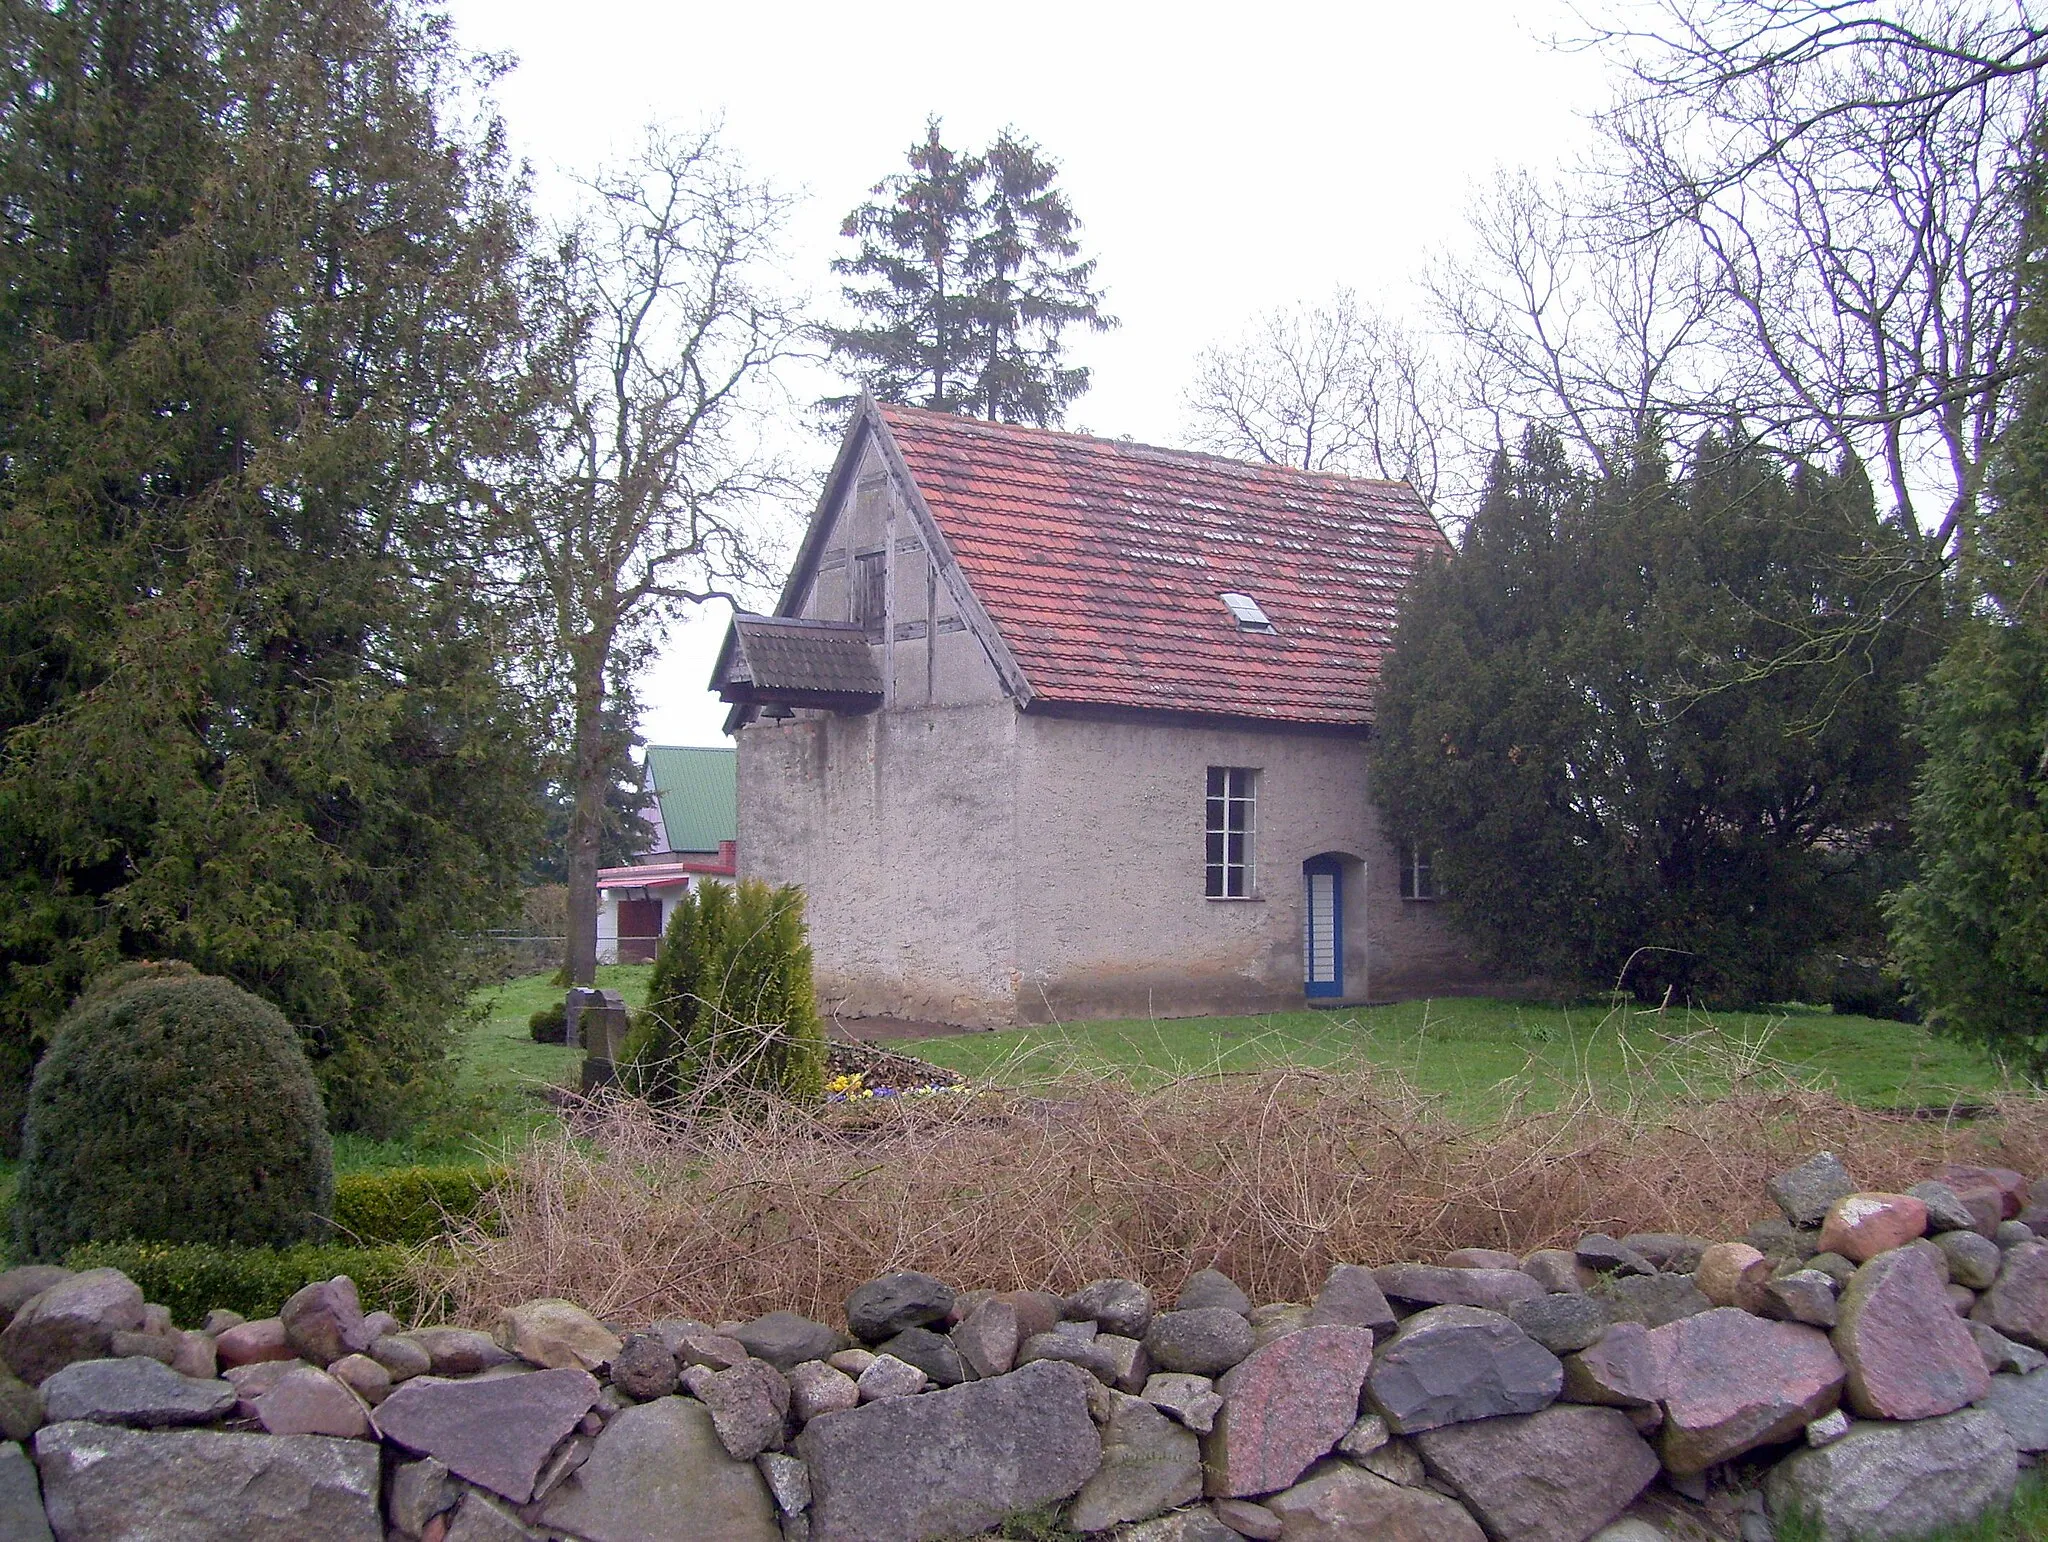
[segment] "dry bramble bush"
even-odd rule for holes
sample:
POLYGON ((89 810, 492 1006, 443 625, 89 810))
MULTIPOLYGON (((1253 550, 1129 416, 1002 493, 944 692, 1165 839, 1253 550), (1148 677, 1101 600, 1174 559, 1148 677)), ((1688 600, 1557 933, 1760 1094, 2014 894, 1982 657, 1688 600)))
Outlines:
POLYGON ((1588 1086, 1539 1111, 1525 1094, 1484 1127, 1464 1125, 1385 1072, 1290 1069, 1196 1076, 1146 1091, 1114 1078, 1073 1079, 1027 1092, 999 1090, 811 1109, 786 1105, 659 1114, 636 1102, 609 1097, 576 1110, 574 1133, 541 1138, 512 1161, 512 1176, 447 1257, 418 1264, 429 1291, 446 1289, 463 1321, 490 1322, 499 1308, 539 1296, 566 1296, 611 1319, 744 1318, 781 1307, 832 1320, 851 1287, 891 1268, 920 1268, 959 1286, 1074 1288, 1095 1277, 1127 1276, 1169 1293, 1197 1267, 1221 1267, 1261 1301, 1309 1299, 1334 1261, 1430 1260, 1461 1245, 1524 1250, 1570 1242, 1586 1232, 1675 1231, 1734 1238, 1765 1213, 1764 1179, 1820 1147, 1836 1151, 1866 1187, 1906 1186, 1943 1160, 1991 1161, 2035 1173, 2048 1165, 2048 1102, 2011 1096, 1966 1122, 1873 1112, 1750 1066, 1721 1094, 1604 1101, 1588 1086))

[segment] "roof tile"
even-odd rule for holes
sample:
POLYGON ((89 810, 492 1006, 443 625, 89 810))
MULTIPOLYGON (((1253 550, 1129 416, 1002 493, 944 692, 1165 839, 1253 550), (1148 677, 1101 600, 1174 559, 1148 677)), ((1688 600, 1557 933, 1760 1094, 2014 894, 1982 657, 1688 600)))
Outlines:
POLYGON ((1349 478, 883 405, 880 412, 963 572, 1023 670, 1036 698, 1047 703, 1107 705, 1333 725, 1363 725, 1406 582, 1417 561, 1447 542, 1408 484, 1349 478), (1240 629, 1219 598, 1226 590, 1250 594, 1275 625, 1273 634, 1240 629))

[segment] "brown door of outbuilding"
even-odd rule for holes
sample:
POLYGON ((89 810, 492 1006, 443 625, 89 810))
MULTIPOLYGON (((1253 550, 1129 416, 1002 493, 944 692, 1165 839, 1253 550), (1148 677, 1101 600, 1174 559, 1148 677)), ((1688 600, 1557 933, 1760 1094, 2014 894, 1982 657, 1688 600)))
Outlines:
POLYGON ((625 899, 618 903, 619 942, 618 956, 621 963, 649 963, 654 960, 660 939, 662 905, 660 899, 625 899))

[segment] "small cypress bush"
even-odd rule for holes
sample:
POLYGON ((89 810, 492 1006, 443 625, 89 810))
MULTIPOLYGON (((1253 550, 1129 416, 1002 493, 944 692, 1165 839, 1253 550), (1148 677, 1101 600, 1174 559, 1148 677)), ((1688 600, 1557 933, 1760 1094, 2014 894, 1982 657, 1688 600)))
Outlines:
POLYGON ((533 1042, 544 1044, 565 1044, 567 1035, 566 1006, 566 1002, 536 1010, 529 1018, 529 1033, 533 1042))
POLYGON ((708 885, 689 893, 677 906, 650 977, 648 1004, 626 1046, 625 1081, 632 1090, 657 1102, 673 1102, 692 1095, 722 1099, 745 1094, 772 1094, 795 1101, 814 1102, 822 1098, 826 1058, 824 1035, 816 1007, 801 890, 746 879, 736 886, 708 885))
POLYGON ((317 1235, 334 1201, 332 1159, 319 1092, 296 1034, 276 1008, 220 978, 159 973, 84 996, 61 1025, 31 1084, 15 1222, 18 1254, 28 1261, 56 1261, 80 1243, 121 1241, 285 1246, 317 1235))

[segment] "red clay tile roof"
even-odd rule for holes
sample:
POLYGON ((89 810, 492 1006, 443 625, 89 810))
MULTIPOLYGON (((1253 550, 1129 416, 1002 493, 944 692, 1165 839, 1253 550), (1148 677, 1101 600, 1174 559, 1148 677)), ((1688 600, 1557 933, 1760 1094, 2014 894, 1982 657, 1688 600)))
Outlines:
POLYGON ((999 424, 885 405, 881 414, 958 562, 1041 701, 1228 715, 1327 725, 1363 725, 1406 579, 1423 554, 1446 547, 1438 527, 1411 487, 999 424), (1271 634, 1240 630, 1219 597, 1226 590, 1249 594, 1275 624, 1271 634))

